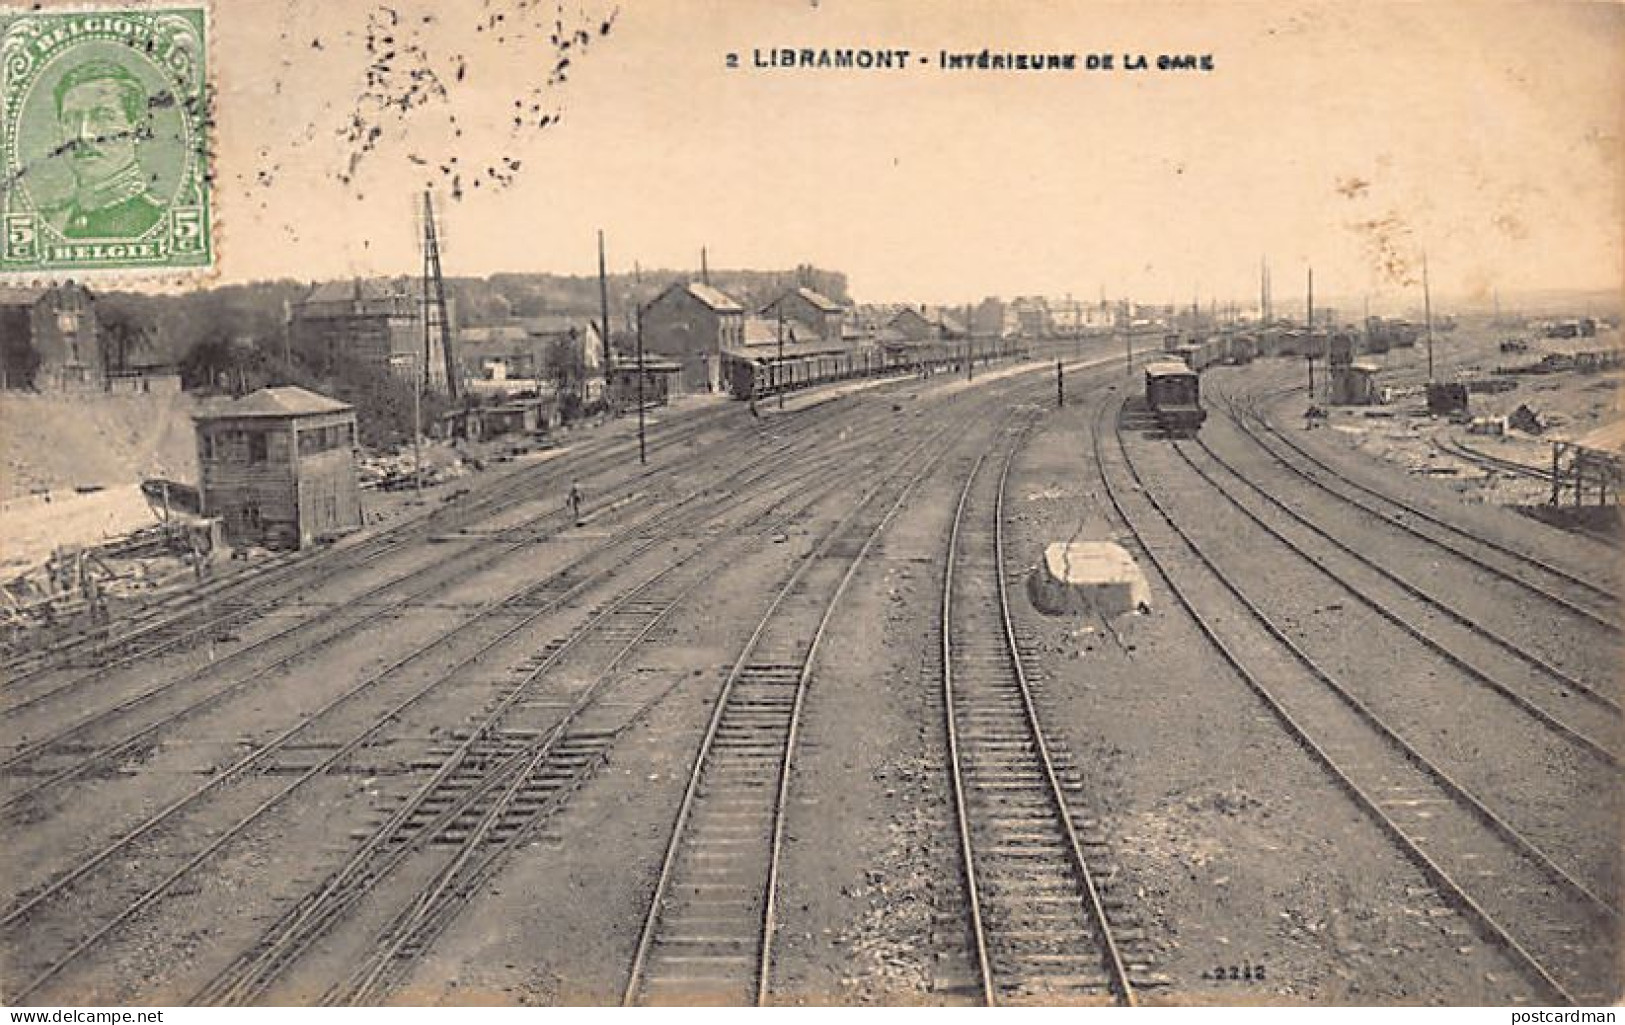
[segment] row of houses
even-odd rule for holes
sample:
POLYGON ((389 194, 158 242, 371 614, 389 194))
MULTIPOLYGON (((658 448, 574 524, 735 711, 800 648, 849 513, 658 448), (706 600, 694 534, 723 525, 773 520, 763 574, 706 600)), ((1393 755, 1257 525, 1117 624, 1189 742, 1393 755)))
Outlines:
MULTIPOLYGON (((755 311, 719 289, 701 281, 675 282, 640 309, 645 360, 674 364, 668 387, 681 392, 717 391, 723 387, 723 361, 730 357, 765 361, 864 351, 893 358, 919 343, 1009 335, 1030 325, 1011 315, 1024 307, 992 300, 957 312, 925 306, 844 306, 808 287, 790 288, 755 311)), ((429 388, 446 389, 448 366, 434 333, 425 329, 420 283, 404 277, 393 279, 354 279, 321 283, 286 309, 287 345, 305 364, 327 372, 345 362, 406 376, 423 371, 429 388)), ((603 362, 629 363, 635 350, 635 330, 617 326, 607 344, 597 317, 581 314, 553 314, 455 331, 451 370, 476 391, 541 391, 574 374, 573 389, 586 401, 596 400, 613 386, 603 362)), ((93 297, 82 285, 68 284, 37 287, 0 287, 0 387, 51 390, 111 388, 132 371, 104 353, 93 297)), ((447 319, 456 324, 455 301, 451 301, 447 319)))
POLYGON ((680 282, 670 286, 642 309, 644 349, 676 362, 682 368, 674 385, 686 392, 720 391, 724 386, 723 363, 731 358, 752 361, 800 360, 825 355, 873 353, 893 356, 922 343, 959 340, 971 335, 965 321, 940 308, 908 306, 847 308, 808 288, 800 287, 783 293, 754 314, 717 288, 699 282, 680 282))
MULTIPOLYGON (((640 309, 645 368, 660 372, 659 390, 685 393, 717 392, 726 387, 724 365, 730 358, 768 362, 866 351, 892 353, 923 342, 962 339, 972 332, 963 320, 941 309, 909 306, 848 308, 807 287, 791 288, 754 312, 720 289, 702 282, 688 281, 673 283, 640 309)), ((603 364, 604 341, 597 317, 564 314, 518 319, 502 325, 466 328, 458 332, 457 353, 472 391, 544 390, 572 356, 586 376, 584 395, 594 399, 606 385, 603 364)), ((614 330, 609 347, 613 364, 620 369, 635 359, 636 329, 614 330)), ((613 393, 615 372, 607 386, 613 393)))

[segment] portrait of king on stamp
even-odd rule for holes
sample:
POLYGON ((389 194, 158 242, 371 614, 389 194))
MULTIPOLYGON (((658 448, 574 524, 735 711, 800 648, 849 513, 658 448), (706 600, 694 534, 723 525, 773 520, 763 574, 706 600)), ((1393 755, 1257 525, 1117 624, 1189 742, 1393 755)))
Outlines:
POLYGON ((208 155, 207 13, 201 8, 0 13, 0 83, 4 117, 0 140, 5 164, 0 203, 4 232, 0 272, 25 274, 208 267, 213 261, 208 155))

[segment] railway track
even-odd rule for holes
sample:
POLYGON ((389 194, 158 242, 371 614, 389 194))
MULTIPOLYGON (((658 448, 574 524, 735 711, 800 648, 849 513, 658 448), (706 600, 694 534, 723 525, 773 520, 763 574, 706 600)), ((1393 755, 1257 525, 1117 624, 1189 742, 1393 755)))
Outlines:
POLYGON ((623 1004, 766 1004, 770 995, 777 892, 788 793, 803 704, 824 634, 860 564, 913 491, 952 449, 950 442, 925 459, 910 460, 914 472, 894 475, 873 486, 790 577, 768 605, 727 676, 697 753, 676 815, 623 992, 623 1004))
POLYGON ((976 966, 984 1003, 1102 999, 1134 1006, 1138 987, 1160 983, 1146 960, 1131 960, 1116 938, 1109 907, 1125 910, 1124 897, 1112 887, 1115 875, 1107 844, 1089 822, 1075 818, 1067 780, 1040 722, 1008 602, 1002 503, 1010 469, 1021 440, 1016 436, 998 467, 987 466, 985 453, 965 480, 950 530, 941 602, 941 665, 950 772, 976 966))
POLYGON ((1551 472, 1512 460, 1494 456, 1470 447, 1456 438, 1442 439, 1435 437, 1432 441, 1435 448, 1448 455, 1467 462, 1486 470, 1510 473, 1550 485, 1552 480, 1551 472))
MULTIPOLYGON (((598 610, 584 624, 525 663, 522 674, 415 791, 408 796, 324 884, 296 906, 193 999, 200 1004, 252 1003, 385 877, 435 842, 445 847, 429 880, 393 915, 360 964, 324 992, 323 1003, 343 1006, 377 1001, 460 910, 466 897, 494 872, 501 860, 584 782, 618 736, 638 721, 673 685, 662 684, 653 695, 633 695, 634 713, 603 704, 612 686, 620 699, 628 685, 614 686, 623 663, 689 598, 753 546, 837 490, 853 465, 838 458, 807 475, 788 510, 778 501, 759 509, 737 527, 709 536, 705 545, 598 610), (551 678, 586 681, 549 694, 549 707, 526 711, 542 684, 551 678), (484 749, 501 737, 509 742, 494 752, 484 749)), ((700 518, 671 521, 671 529, 695 529, 700 518)))
POLYGON ((1567 740, 1617 769, 1621 762, 1615 747, 1622 720, 1620 704, 1593 687, 1482 625, 1323 529, 1247 477, 1198 438, 1197 450, 1230 479, 1246 486, 1247 499, 1219 479, 1177 441, 1169 445, 1183 463, 1230 505, 1289 552, 1320 572, 1354 598, 1474 680, 1487 687, 1567 740), (1486 642, 1496 649, 1496 655, 1463 655, 1478 645, 1474 642, 1486 642), (1401 593, 1398 599, 1379 599, 1372 593, 1385 584, 1401 593), (1339 554, 1330 558, 1310 548, 1332 547, 1339 554))
MULTIPOLYGON (((8 791, 0 801, 0 812, 31 806, 40 796, 64 784, 142 751, 163 731, 262 684, 268 674, 287 671, 415 604, 514 556, 539 540, 529 532, 534 519, 510 532, 518 540, 480 545, 476 554, 440 560, 420 572, 385 582, 320 620, 322 630, 314 637, 303 637, 309 625, 303 621, 160 684, 29 741, 0 760, 0 774, 29 778, 27 785, 8 791), (95 736, 97 732, 138 710, 156 702, 160 714, 111 740, 95 736), (400 597, 372 604, 403 580, 414 580, 422 585, 400 597), (200 696, 187 695, 184 688, 195 683, 209 688, 200 696), (441 578, 431 571, 449 568, 451 575, 441 578), (271 661, 257 664, 256 656, 269 653, 271 661), (175 706, 165 710, 164 700, 175 706), (222 682, 221 674, 233 673, 222 682)), ((693 492, 667 507, 649 512, 610 540, 623 542, 647 531, 659 519, 705 496, 703 492, 693 492)), ((810 444, 804 435, 798 441, 765 449, 739 471, 748 475, 770 467, 810 444)), ((593 557, 614 546, 610 543, 573 564, 570 571, 578 575, 593 557)), ((634 550, 633 557, 657 543, 650 537, 634 550)))
POLYGON ((1437 514, 1346 477, 1271 424, 1257 409, 1227 399, 1231 422, 1277 463, 1322 491, 1429 544, 1467 562, 1561 610, 1617 637, 1622 632, 1617 616, 1619 597, 1612 589, 1552 563, 1456 526, 1437 514))
POLYGON ((1442 898, 1473 922, 1479 935, 1511 958, 1539 989, 1541 998, 1569 1004, 1606 1004, 1614 1000, 1619 910, 1609 899, 1592 891, 1415 749, 1373 711, 1308 656, 1235 585, 1184 530, 1138 474, 1120 430, 1112 425, 1116 454, 1108 461, 1101 441, 1112 405, 1104 404, 1094 434, 1094 451, 1103 486, 1115 511, 1176 598, 1214 648, 1300 744, 1432 880, 1442 898))
MULTIPOLYGON (((454 528, 457 523, 476 522, 534 498, 543 482, 552 480, 554 493, 573 475, 596 481, 599 473, 588 468, 610 464, 612 454, 630 452, 635 443, 622 438, 596 439, 560 458, 507 474, 483 488, 478 496, 387 529, 356 543, 277 556, 273 562, 218 583, 159 603, 116 624, 71 638, 38 653, 27 653, 0 663, 0 674, 10 690, 61 669, 90 668, 54 690, 80 686, 156 656, 178 650, 262 615, 280 603, 387 557, 407 545, 454 528), (117 625, 126 628, 115 634, 106 633, 117 625)), ((662 433, 650 446, 655 451, 682 447, 727 414, 717 412, 687 418, 671 431, 662 433)))
MULTIPOLYGON (((24 891, 0 915, 0 930, 20 962, 36 969, 5 997, 14 1001, 34 994, 171 894, 196 887, 191 880, 206 863, 255 830, 290 812, 290 798, 340 774, 367 750, 386 742, 386 728, 431 705, 449 680, 568 601, 582 601, 581 581, 566 571, 490 606, 492 615, 513 626, 493 638, 457 628, 405 652, 306 713, 303 720, 266 739, 191 792, 171 802, 37 886, 24 891), (51 936, 51 942, 34 944, 34 936, 51 936)), ((442 789, 476 791, 506 809, 483 826, 492 804, 463 806, 438 834, 442 838, 476 830, 484 845, 507 844, 530 812, 568 793, 569 781, 585 779, 610 734, 589 723, 558 738, 552 752, 519 774, 523 730, 498 729, 476 742, 442 789), (493 775, 481 767, 507 764, 507 770, 493 775), (566 781, 557 792, 547 780, 566 781)), ((472 854, 421 911, 401 918, 403 942, 386 947, 410 957, 448 916, 481 867, 496 863, 472 854)), ((854 437, 822 452, 829 470, 850 475, 862 453, 894 451, 854 437)), ((642 539, 667 542, 690 533, 675 519, 649 526, 642 539)), ((357 994, 376 993, 399 967, 398 957, 379 974, 356 976, 357 994)), ((449 809, 440 794, 426 801, 413 820, 421 827, 449 809)), ((728 505, 729 491, 712 496, 728 505)))
MULTIPOLYGON (((568 570, 526 588, 475 618, 419 645, 366 676, 185 795, 172 802, 11 905, 0 917, 0 935, 14 935, 37 922, 39 915, 75 895, 74 916, 92 922, 66 950, 44 956, 45 965, 6 999, 13 1001, 26 998, 138 914, 147 909, 226 846, 287 801, 370 744, 387 725, 405 715, 504 642, 536 624, 568 602, 579 603, 591 585, 611 578, 625 564, 619 559, 598 574, 578 578, 568 570), (92 899, 84 883, 115 864, 125 852, 138 859, 147 877, 135 899, 119 898, 116 886, 92 899), (141 859, 132 848, 144 837, 178 833, 196 833, 211 838, 193 853, 141 859), (281 757, 297 740, 325 754, 312 763, 295 755, 290 768, 293 779, 284 785, 272 770, 273 756, 281 757), (232 823, 225 827, 203 827, 184 818, 212 796, 223 806, 232 823), (479 637, 475 646, 457 645, 473 624, 495 619, 503 625, 495 637, 479 637), (412 688, 403 670, 438 660, 450 662, 435 668, 427 682, 412 688), (318 725, 340 735, 331 740, 311 739, 318 725), (105 899, 113 905, 97 923, 96 899, 105 899)), ((835 451, 818 456, 825 472, 851 472, 855 452, 835 451)), ((642 541, 651 547, 667 540, 686 520, 676 517, 647 532, 642 541)), ((720 507, 735 508, 739 502, 726 493, 715 496, 720 507)))
MULTIPOLYGON (((1508 474, 1541 483, 1546 490, 1552 486, 1553 476, 1550 470, 1494 455, 1473 447, 1456 438, 1440 439, 1436 437, 1432 440, 1435 447, 1447 455, 1467 463, 1490 474, 1508 474)), ((1616 532, 1589 526, 1582 523, 1564 523, 1561 528, 1614 548, 1619 548, 1623 542, 1616 532)))

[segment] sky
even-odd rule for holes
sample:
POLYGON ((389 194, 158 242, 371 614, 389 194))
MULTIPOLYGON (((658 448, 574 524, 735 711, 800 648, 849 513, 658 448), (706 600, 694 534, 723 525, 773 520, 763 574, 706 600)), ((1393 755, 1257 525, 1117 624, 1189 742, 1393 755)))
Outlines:
POLYGON ((441 208, 447 274, 595 271, 597 230, 606 232, 610 269, 697 267, 703 245, 713 267, 787 268, 804 262, 845 272, 857 300, 959 303, 986 295, 1129 296, 1151 303, 1256 295, 1260 259, 1269 259, 1277 302, 1299 295, 1312 262, 1317 293, 1404 296, 1417 292, 1424 248, 1435 294, 1620 286, 1622 276, 1625 5, 1580 3, 1230 4, 886 0, 395 0, 389 7, 352 0, 214 0, 219 281, 409 273, 419 268, 414 205, 431 185, 441 208), (1021 72, 938 68, 938 50, 1113 55, 1112 70, 1021 72), (754 68, 753 51, 786 48, 909 49, 907 70, 754 68), (1156 70, 1161 54, 1211 55, 1213 70, 1156 70), (1127 54, 1146 54, 1152 68, 1125 70, 1127 54), (369 87, 368 63, 394 53, 369 87), (571 48, 552 43, 556 20, 571 48))

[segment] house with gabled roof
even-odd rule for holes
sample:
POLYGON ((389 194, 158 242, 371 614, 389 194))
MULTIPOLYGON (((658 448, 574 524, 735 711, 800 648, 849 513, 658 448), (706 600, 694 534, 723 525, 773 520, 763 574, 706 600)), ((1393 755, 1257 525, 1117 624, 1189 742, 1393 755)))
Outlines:
POLYGON ((762 309, 761 316, 776 319, 782 315, 783 319, 810 327, 823 341, 840 342, 845 311, 841 305, 809 288, 799 287, 785 292, 762 309))
POLYGON ((674 384, 682 390, 690 392, 716 392, 722 388, 721 363, 723 351, 743 345, 745 310, 740 303, 714 287, 698 282, 676 282, 643 307, 642 316, 644 350, 676 361, 683 368, 674 384))
POLYGON ((959 339, 966 337, 966 328, 960 321, 944 311, 927 307, 906 307, 887 322, 887 326, 912 341, 959 339))

